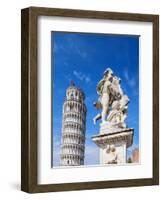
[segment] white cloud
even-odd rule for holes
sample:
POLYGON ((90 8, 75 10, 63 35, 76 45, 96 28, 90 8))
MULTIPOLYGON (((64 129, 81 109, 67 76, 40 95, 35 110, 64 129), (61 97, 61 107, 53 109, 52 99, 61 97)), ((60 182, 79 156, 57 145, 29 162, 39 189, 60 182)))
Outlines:
POLYGON ((88 58, 87 51, 86 53, 85 48, 83 44, 83 41, 78 40, 78 38, 74 35, 72 36, 68 38, 67 37, 67 41, 69 45, 69 47, 70 47, 74 50, 76 51, 73 51, 77 53, 75 54, 77 54, 83 59, 84 59, 88 58), (77 44, 80 42, 80 45, 77 44))
POLYGON ((67 67, 68 67, 68 63, 65 61, 63 61, 64 66, 67 67))
POLYGON ((126 80, 129 80, 129 76, 127 71, 125 69, 124 73, 124 76, 126 80))
POLYGON ((81 57, 84 59, 87 57, 87 53, 83 51, 80 50, 82 49, 79 49, 76 45, 76 51, 79 55, 81 57))
POLYGON ((70 82, 72 79, 71 75, 69 74, 64 74, 64 78, 70 83, 70 82))
POLYGON ((90 77, 85 77, 85 80, 88 84, 90 81, 90 77))
POLYGON ((126 80, 128 85, 132 88, 136 85, 136 82, 134 77, 130 77, 127 70, 124 71, 124 76, 126 80))
POLYGON ((90 77, 81 72, 79 72, 75 70, 74 69, 73 74, 74 76, 81 81, 85 81, 86 83, 90 83, 91 81, 90 77))

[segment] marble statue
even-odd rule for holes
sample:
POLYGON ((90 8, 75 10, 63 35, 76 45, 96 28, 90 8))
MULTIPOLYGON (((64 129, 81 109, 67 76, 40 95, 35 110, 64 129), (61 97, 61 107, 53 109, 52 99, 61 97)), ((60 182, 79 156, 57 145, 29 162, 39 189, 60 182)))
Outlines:
POLYGON ((129 100, 128 96, 124 94, 120 84, 121 80, 119 77, 113 75, 113 71, 109 68, 107 68, 104 73, 102 80, 98 83, 97 88, 97 93, 99 97, 98 101, 94 103, 94 105, 97 109, 101 109, 101 113, 97 114, 93 120, 95 125, 98 119, 101 119, 103 123, 107 122, 110 127, 121 128, 126 128, 125 120, 127 116, 127 113, 129 100))
POLYGON ((127 150, 133 143, 134 128, 128 128, 125 121, 127 116, 129 99, 127 95, 124 92, 121 86, 121 79, 115 75, 113 73, 112 69, 108 68, 104 71, 103 78, 99 82, 96 89, 99 96, 98 101, 93 104, 100 112, 95 116, 93 120, 95 125, 97 120, 101 119, 99 134, 92 136, 93 141, 100 149, 100 164, 126 164, 127 160, 127 150))
POLYGON ((129 99, 127 95, 123 95, 119 101, 117 100, 116 100, 112 103, 111 110, 107 118, 107 120, 110 124, 110 126, 117 128, 126 128, 126 125, 125 120, 127 116, 127 111, 128 107, 129 99))

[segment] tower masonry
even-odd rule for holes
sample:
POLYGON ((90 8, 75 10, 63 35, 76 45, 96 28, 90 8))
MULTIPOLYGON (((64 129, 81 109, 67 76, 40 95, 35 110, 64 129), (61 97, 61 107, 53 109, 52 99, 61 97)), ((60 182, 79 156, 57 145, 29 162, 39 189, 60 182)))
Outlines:
POLYGON ((75 166, 84 165, 85 142, 86 119, 86 115, 87 111, 85 103, 84 104, 85 97, 84 93, 80 88, 76 87, 74 83, 72 82, 70 86, 67 88, 66 93, 66 97, 63 105, 62 122, 62 133, 61 144, 60 161, 60 165, 63 166, 75 166))

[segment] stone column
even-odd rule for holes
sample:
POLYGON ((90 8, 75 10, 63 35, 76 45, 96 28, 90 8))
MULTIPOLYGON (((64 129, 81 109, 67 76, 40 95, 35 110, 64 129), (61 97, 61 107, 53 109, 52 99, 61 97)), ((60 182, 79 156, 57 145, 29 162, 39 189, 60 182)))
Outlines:
POLYGON ((133 139, 134 129, 130 128, 116 129, 118 130, 101 127, 100 132, 100 134, 92 136, 92 140, 98 145, 96 146, 100 147, 100 164, 125 164, 127 161, 127 148, 131 146, 133 142, 133 139))

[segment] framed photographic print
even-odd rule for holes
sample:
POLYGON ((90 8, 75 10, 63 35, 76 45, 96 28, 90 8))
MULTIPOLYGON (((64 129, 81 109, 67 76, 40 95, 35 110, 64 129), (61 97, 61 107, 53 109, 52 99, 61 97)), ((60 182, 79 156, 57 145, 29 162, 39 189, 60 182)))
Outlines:
POLYGON ((22 69, 22 85, 21 92, 22 96, 21 155, 21 190, 30 193, 104 188, 138 186, 159 185, 159 16, 150 14, 123 13, 49 8, 30 7, 22 10, 21 14, 22 38, 22 69))

